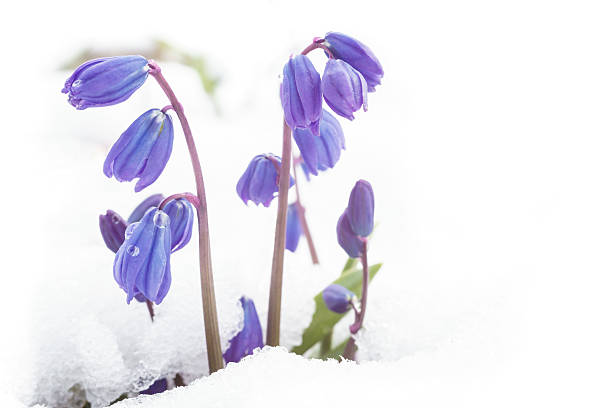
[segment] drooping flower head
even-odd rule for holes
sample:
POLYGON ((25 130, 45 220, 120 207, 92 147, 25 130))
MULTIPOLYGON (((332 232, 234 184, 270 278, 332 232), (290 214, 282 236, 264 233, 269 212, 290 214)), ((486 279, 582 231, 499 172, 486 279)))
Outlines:
POLYGON ((286 234, 286 243, 285 248, 290 251, 294 253, 297 248, 300 238, 303 233, 299 215, 299 204, 296 202, 289 205, 287 211, 286 234))
POLYGON ((168 292, 171 283, 170 262, 171 241, 170 218, 165 212, 151 207, 140 221, 129 225, 125 234, 125 240, 119 249, 115 257, 113 272, 115 280, 127 294, 127 302, 130 303, 134 296, 140 293, 147 299, 158 304, 162 301, 168 292))
POLYGON ((319 171, 323 171, 334 167, 340 158, 341 150, 345 149, 345 140, 343 132, 339 122, 334 116, 323 109, 320 125, 320 136, 316 136, 308 129, 295 129, 293 135, 302 157, 304 165, 304 170, 313 175, 317 175, 319 171))
POLYGON ((229 348, 222 354, 226 363, 234 362, 238 362, 244 357, 253 353, 254 349, 263 347, 263 339, 262 330, 255 306, 251 299, 243 296, 240 300, 244 316, 244 324, 242 330, 231 339, 229 348))
MULTIPOLYGON (((270 154, 262 154, 254 157, 237 183, 236 192, 246 205, 249 200, 257 205, 262 204, 266 207, 268 207, 278 191, 278 183, 281 163, 281 159, 277 156, 270 154)), ((290 187, 295 183, 292 177, 290 179, 290 187)))
POLYGON ((124 241, 125 232, 127 225, 126 221, 117 213, 111 210, 107 210, 106 214, 99 216, 99 226, 104 241, 107 247, 114 253, 116 253, 124 241))
POLYGON ((322 295, 324 302, 328 309, 333 312, 341 314, 347 312, 351 307, 351 303, 357 299, 356 295, 351 291, 340 285, 336 284, 332 284, 323 289, 322 295))
POLYGON ((382 67, 378 59, 368 47, 359 41, 353 38, 343 34, 335 32, 326 33, 325 40, 325 44, 332 53, 334 58, 345 61, 362 74, 367 83, 369 92, 374 92, 377 85, 380 85, 384 72, 382 67))
POLYGON ((339 219, 337 226, 337 238, 340 245, 347 253, 350 257, 355 258, 360 257, 363 253, 366 239, 371 233, 373 229, 374 199, 373 191, 370 183, 364 180, 359 180, 355 185, 351 192, 348 206, 339 219))
POLYGON ((323 96, 329 107, 337 114, 351 120, 355 119, 353 113, 357 111, 362 107, 364 111, 367 111, 367 84, 363 76, 346 62, 338 59, 329 59, 326 65, 323 76, 322 81, 323 96))
POLYGON ((302 128, 309 128, 315 135, 319 135, 319 121, 321 116, 322 102, 322 93, 320 76, 309 59, 303 55, 298 55, 291 58, 284 67, 280 96, 286 122, 291 129, 302 128))
POLYGON ((143 114, 131 124, 112 147, 104 163, 103 171, 106 176, 110 178, 114 176, 120 182, 133 180, 139 178, 135 186, 135 192, 140 191, 154 182, 161 174, 171 154, 173 142, 173 129, 172 120, 170 116, 158 109, 151 109, 143 114))
POLYGON ((194 212, 191 203, 185 198, 172 200, 163 206, 163 210, 170 218, 171 240, 171 252, 174 252, 184 247, 190 240, 192 233, 192 229, 194 218, 194 212))
POLYGON ((65 83, 62 93, 68 93, 68 102, 79 110, 91 107, 100 107, 117 104, 126 100, 144 83, 148 76, 149 71, 148 62, 144 57, 135 55, 127 56, 108 57, 91 60, 84 63, 75 70, 65 83))

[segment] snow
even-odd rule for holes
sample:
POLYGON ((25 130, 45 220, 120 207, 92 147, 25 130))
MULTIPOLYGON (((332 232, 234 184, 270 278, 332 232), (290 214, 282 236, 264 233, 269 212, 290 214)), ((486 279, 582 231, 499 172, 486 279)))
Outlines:
MULTIPOLYGON (((61 406, 83 395, 67 391, 78 383, 94 407, 104 406, 124 392, 134 393, 161 377, 181 372, 190 386, 122 402, 115 406, 269 406, 270 400, 293 406, 398 404, 416 406, 609 406, 612 329, 610 322, 612 195, 610 188, 612 60, 607 50, 611 31, 605 2, 516 2, 509 6, 480 1, 407 3, 404 11, 384 2, 374 11, 370 2, 313 2, 298 20, 291 2, 245 2, 237 14, 233 3, 208 5, 206 11, 185 13, 181 6, 121 4, 121 15, 110 5, 89 14, 87 24, 58 23, 83 9, 82 3, 44 4, 35 15, 17 8, 3 38, 20 38, 5 45, 11 60, 3 64, 4 92, 2 210, 5 219, 0 374, 0 406, 61 406), (152 325, 144 304, 125 304, 125 295, 112 279, 112 253, 105 248, 97 228, 97 216, 110 207, 126 216, 147 194, 193 191, 191 168, 178 125, 172 157, 160 180, 138 195, 132 185, 104 178, 101 167, 109 147, 134 118, 151 107, 162 107, 166 101, 153 80, 119 106, 76 112, 59 92, 67 74, 55 68, 85 46, 133 48, 157 36, 209 57, 211 68, 222 75, 218 98, 222 113, 218 117, 192 71, 172 63, 161 66, 187 111, 203 161, 209 206, 213 267, 223 348, 242 323, 238 299, 244 294, 254 299, 265 331, 275 208, 244 207, 233 188, 253 155, 280 151, 281 115, 278 99, 278 75, 287 56, 331 29, 353 34, 372 47, 386 69, 382 85, 369 98, 369 110, 351 122, 342 120, 347 147, 336 168, 302 185, 305 205, 322 264, 312 268, 304 241, 296 254, 286 254, 280 348, 269 349, 204 379, 206 368, 195 242, 172 256, 173 284, 152 325), (347 203, 351 187, 359 177, 371 182, 375 193, 377 226, 368 257, 384 265, 372 284, 364 329, 358 339, 360 363, 308 360, 285 351, 297 344, 314 308, 312 297, 338 275, 346 257, 335 241, 335 222, 347 203)), ((334 339, 339 342, 351 319, 340 321, 334 339)), ((324 59, 318 54, 312 60, 320 70, 324 59)))

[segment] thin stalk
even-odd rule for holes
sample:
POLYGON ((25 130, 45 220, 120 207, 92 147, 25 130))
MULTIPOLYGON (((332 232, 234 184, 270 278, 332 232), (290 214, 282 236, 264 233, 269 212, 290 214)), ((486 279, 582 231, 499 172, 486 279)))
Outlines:
POLYGON ((154 317, 155 315, 154 311, 153 302, 147 299, 146 302, 147 308, 152 322, 154 321, 154 317))
POLYGON ((283 269, 286 235, 286 224, 288 201, 288 192, 290 181, 291 139, 291 129, 283 119, 283 143, 281 161, 278 198, 278 204, 273 257, 269 299, 266 344, 272 346, 278 346, 280 337, 280 319, 283 269))
POLYGON ((351 360, 355 359, 356 346, 355 341, 355 335, 362 327, 366 309, 369 281, 369 272, 367 256, 367 239, 363 237, 363 246, 361 260, 363 270, 362 285, 362 294, 359 313, 356 313, 354 323, 349 328, 351 335, 343 354, 344 358, 351 360))
POLYGON ((212 266, 210 254, 210 242, 206 198, 202 171, 193 136, 182 106, 168 83, 163 76, 160 68, 154 61, 149 60, 150 73, 157 81, 169 100, 181 123, 192 163, 196 186, 198 201, 197 209, 199 233, 200 275, 204 325, 209 368, 210 374, 223 368, 224 364, 221 350, 212 271, 212 266))
POLYGON ((293 163, 294 183, 294 187, 296 194, 296 200, 298 211, 299 220, 307 242, 311 258, 314 265, 319 264, 318 256, 316 251, 311 233, 305 216, 305 209, 301 203, 298 182, 298 178, 296 166, 296 161, 294 158, 293 163))

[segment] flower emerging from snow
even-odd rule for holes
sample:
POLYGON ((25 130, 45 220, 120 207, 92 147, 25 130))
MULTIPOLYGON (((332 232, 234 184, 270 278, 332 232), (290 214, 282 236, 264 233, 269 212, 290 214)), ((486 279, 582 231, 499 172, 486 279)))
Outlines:
POLYGON ((154 182, 161 174, 171 154, 173 141, 173 127, 171 117, 158 109, 151 109, 143 114, 133 122, 112 147, 104 163, 103 170, 105 175, 110 178, 114 176, 120 182, 133 180, 139 178, 135 186, 135 192, 140 191, 154 182))
POLYGON ((62 93, 67 93, 69 103, 78 109, 85 109, 89 107, 100 107, 117 104, 126 100, 146 81, 149 72, 148 61, 142 56, 133 55, 101 58, 88 61, 78 67, 65 83, 62 93))
POLYGON ((257 313, 254 303, 250 298, 243 296, 240 300, 244 316, 244 324, 242 330, 231 339, 229 348, 223 354, 226 363, 234 362, 238 362, 244 357, 253 353, 254 349, 263 347, 263 338, 261 325, 257 313))

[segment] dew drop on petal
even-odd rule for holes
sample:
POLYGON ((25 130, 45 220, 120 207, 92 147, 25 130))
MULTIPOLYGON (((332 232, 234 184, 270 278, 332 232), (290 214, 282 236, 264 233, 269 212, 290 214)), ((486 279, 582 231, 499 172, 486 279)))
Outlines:
POLYGON ((134 245, 130 245, 127 249, 127 253, 132 256, 134 257, 138 256, 139 252, 139 248, 138 247, 134 245))
POLYGON ((71 88, 77 88, 81 86, 82 82, 81 80, 77 80, 73 82, 71 86, 73 87, 71 88))
POLYGON ((136 227, 139 223, 140 222, 135 222, 128 225, 125 231, 125 239, 127 240, 133 233, 136 227))
POLYGON ((169 216, 164 212, 160 210, 158 210, 153 219, 153 221, 156 227, 161 228, 165 228, 169 226, 170 220, 169 216))

